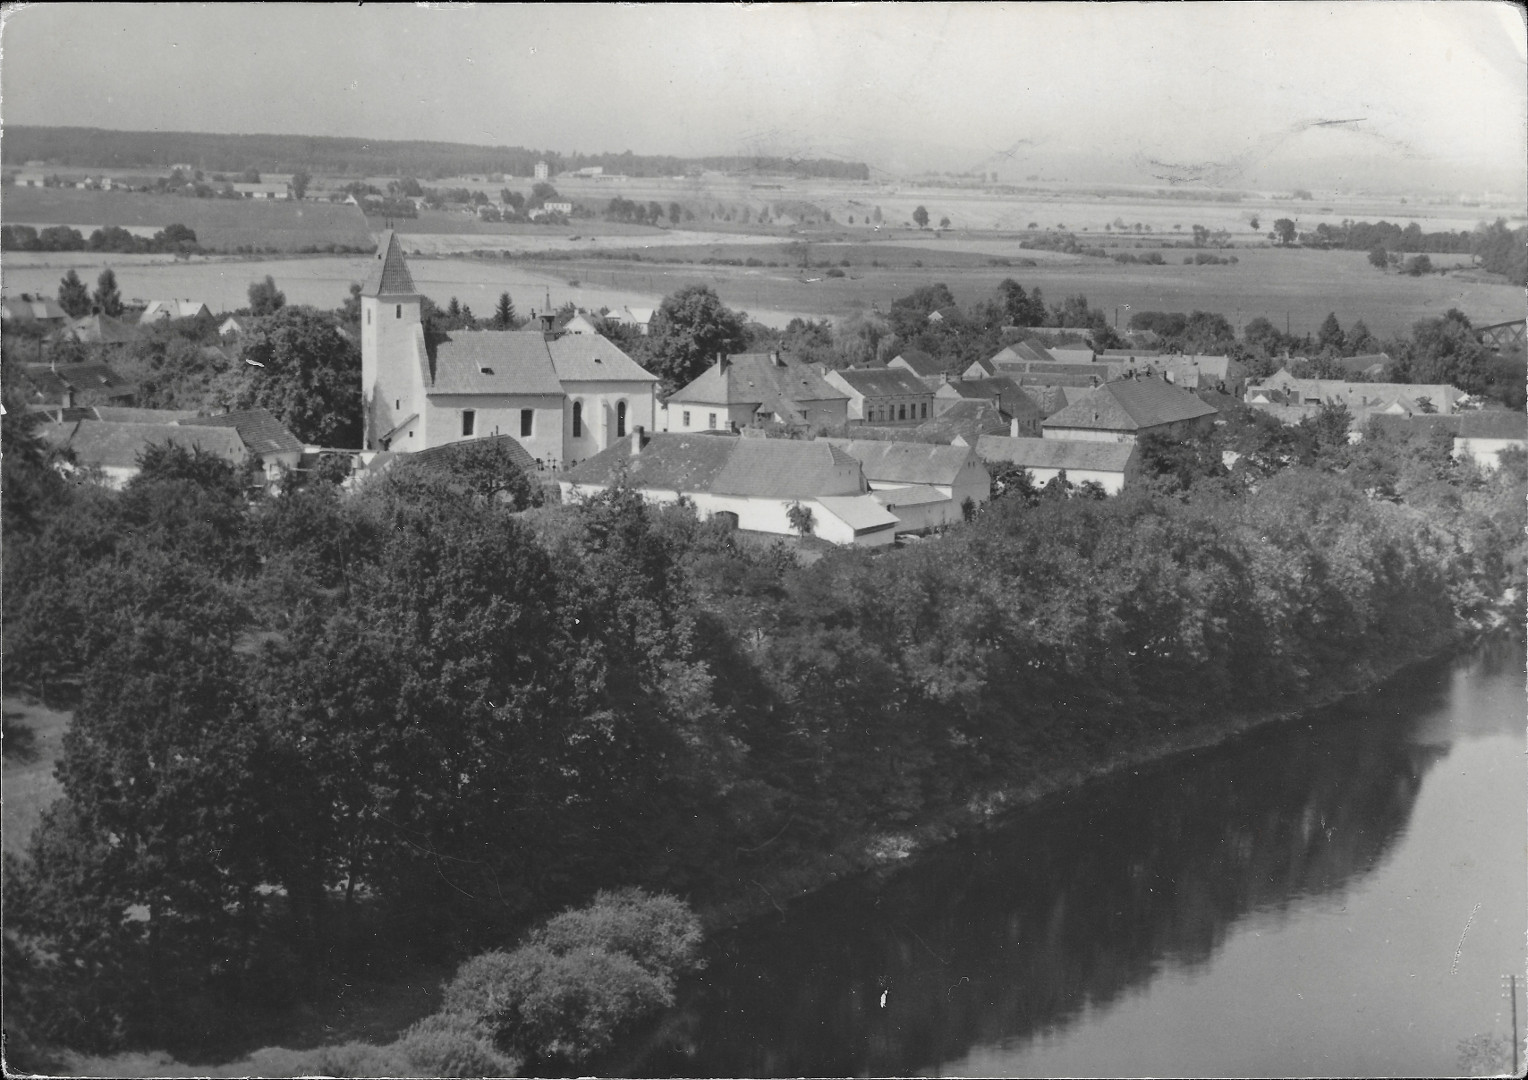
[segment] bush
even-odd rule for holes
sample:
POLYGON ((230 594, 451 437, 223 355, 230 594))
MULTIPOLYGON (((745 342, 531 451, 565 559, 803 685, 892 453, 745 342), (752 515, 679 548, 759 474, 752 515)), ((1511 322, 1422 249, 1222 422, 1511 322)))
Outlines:
POLYGON ((497 1077, 518 1075, 520 1063, 516 1058, 502 1053, 493 1045, 490 1032, 458 1015, 437 1013, 411 1026, 392 1048, 410 1069, 409 1075, 436 1077, 497 1077))
POLYGON ((391 1046, 386 1047, 360 1042, 352 1042, 343 1045, 322 1047, 315 1051, 302 1069, 310 1075, 333 1077, 404 1077, 416 1075, 409 1067, 408 1062, 391 1046))
POLYGON ((832 267, 825 272, 825 276, 831 278, 841 278, 845 277, 845 271, 837 267, 832 267))
POLYGON ((650 896, 634 889, 598 895, 592 905, 554 917, 513 952, 492 951, 466 961, 445 990, 440 1024, 449 1031, 480 1031, 499 1048, 521 1056, 579 1062, 609 1047, 622 1027, 673 1003, 675 976, 697 966, 701 938, 698 921, 683 903, 672 896, 650 896))

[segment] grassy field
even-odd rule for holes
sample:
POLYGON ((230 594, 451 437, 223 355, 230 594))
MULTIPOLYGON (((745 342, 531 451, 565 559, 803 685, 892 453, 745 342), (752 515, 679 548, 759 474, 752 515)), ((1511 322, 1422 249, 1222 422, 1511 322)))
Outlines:
POLYGON ((727 304, 749 310, 784 311, 819 317, 835 317, 888 305, 919 286, 942 280, 964 305, 991 295, 1000 281, 1011 276, 1027 288, 1040 287, 1051 303, 1079 293, 1125 324, 1133 310, 1218 311, 1239 328, 1254 317, 1265 316, 1295 332, 1314 331, 1328 312, 1335 312, 1345 327, 1361 317, 1377 336, 1404 332, 1417 320, 1458 307, 1480 324, 1521 317, 1523 302, 1520 288, 1441 274, 1414 278, 1376 271, 1359 252, 1257 248, 1237 251, 1237 265, 1184 266, 1182 251, 1164 251, 1168 266, 1124 265, 1101 259, 1052 260, 1028 268, 935 266, 854 266, 841 278, 803 279, 820 276, 820 271, 718 266, 677 266, 586 260, 540 264, 548 274, 562 273, 588 287, 666 293, 692 281, 712 284, 727 304))
POLYGON ((95 228, 109 225, 159 229, 176 222, 193 229, 203 247, 229 251, 246 246, 292 251, 313 245, 331 244, 364 247, 373 243, 364 216, 353 206, 315 202, 209 199, 117 191, 87 191, 58 188, 7 187, 3 194, 3 219, 8 224, 89 226, 95 228))
POLYGON ((4 709, 3 770, 4 799, 0 806, 0 840, 6 853, 21 855, 45 808, 63 792, 52 772, 62 750, 62 739, 72 714, 48 708, 39 703, 12 695, 7 698, 4 709))

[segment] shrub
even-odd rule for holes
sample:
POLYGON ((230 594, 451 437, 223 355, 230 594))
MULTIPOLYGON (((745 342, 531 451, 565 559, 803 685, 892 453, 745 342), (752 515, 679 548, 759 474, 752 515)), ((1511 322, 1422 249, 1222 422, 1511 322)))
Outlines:
POLYGON ((603 949, 627 954, 647 971, 665 976, 697 966, 702 937, 698 920, 682 900, 667 894, 651 895, 634 888, 598 894, 592 905, 557 915, 530 936, 529 943, 542 946, 559 955, 582 949, 603 949))
POLYGON ((831 278, 841 278, 845 277, 845 271, 837 267, 831 267, 825 272, 825 276, 831 278))
POLYGON ((409 1075, 436 1077, 496 1077, 518 1075, 520 1061, 501 1052, 492 1044, 491 1033, 457 1014, 437 1013, 411 1026, 392 1048, 410 1069, 409 1075))
POLYGON ((403 1057, 391 1046, 386 1047, 360 1042, 353 1042, 340 1045, 323 1047, 315 1051, 302 1068, 310 1075, 332 1077, 403 1077, 415 1075, 403 1057))

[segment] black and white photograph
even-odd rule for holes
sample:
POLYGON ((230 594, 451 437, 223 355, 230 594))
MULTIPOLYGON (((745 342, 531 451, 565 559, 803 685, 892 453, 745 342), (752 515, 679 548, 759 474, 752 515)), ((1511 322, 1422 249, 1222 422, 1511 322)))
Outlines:
POLYGON ((1528 1065, 1528 10, 1508 1, 619 4, 0 3, 0 654, 3 658, 3 1064, 8 1077, 1513 1077, 1528 1065))

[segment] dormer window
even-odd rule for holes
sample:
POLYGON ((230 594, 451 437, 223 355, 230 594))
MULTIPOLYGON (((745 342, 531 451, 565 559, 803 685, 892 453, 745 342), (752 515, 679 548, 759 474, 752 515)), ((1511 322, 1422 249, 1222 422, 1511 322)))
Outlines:
POLYGON ((479 374, 490 375, 494 374, 493 368, 485 365, 479 365, 479 374))

